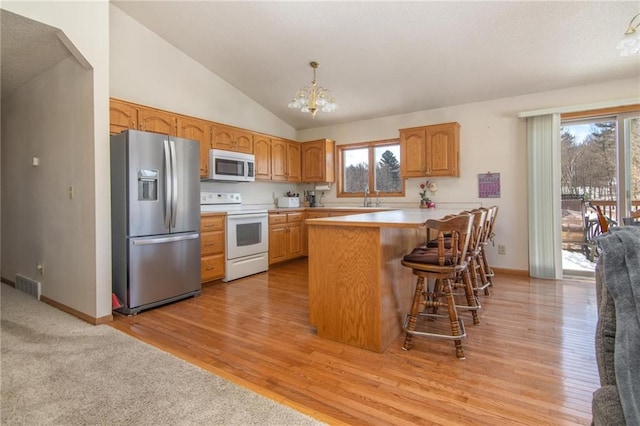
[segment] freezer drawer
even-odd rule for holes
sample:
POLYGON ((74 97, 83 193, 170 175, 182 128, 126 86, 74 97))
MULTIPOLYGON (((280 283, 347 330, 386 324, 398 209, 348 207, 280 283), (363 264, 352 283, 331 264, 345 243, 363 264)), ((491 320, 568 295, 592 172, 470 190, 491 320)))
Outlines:
POLYGON ((130 313, 199 293, 201 288, 200 273, 200 236, 198 232, 182 234, 174 234, 152 237, 130 238, 128 247, 129 257, 128 290, 125 304, 130 313))

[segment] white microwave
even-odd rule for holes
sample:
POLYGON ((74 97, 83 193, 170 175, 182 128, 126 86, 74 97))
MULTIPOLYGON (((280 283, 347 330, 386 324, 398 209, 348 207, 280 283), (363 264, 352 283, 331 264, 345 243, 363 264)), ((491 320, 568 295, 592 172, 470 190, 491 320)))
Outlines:
POLYGON ((217 181, 238 182, 250 182, 255 181, 255 158, 253 154, 249 154, 215 149, 209 150, 209 179, 217 181))

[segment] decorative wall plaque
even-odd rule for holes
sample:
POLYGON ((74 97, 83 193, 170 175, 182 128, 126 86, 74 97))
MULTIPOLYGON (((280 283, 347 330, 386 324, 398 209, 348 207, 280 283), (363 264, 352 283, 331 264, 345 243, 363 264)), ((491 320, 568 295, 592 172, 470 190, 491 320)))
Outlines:
POLYGON ((479 198, 500 198, 500 173, 491 173, 489 172, 484 174, 478 174, 478 184, 479 198))

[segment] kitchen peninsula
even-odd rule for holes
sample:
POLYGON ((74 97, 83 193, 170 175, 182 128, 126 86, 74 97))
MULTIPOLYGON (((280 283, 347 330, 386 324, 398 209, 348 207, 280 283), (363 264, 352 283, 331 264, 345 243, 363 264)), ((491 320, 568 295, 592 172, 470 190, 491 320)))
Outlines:
POLYGON ((306 220, 308 230, 309 298, 310 324, 316 327, 318 336, 380 353, 402 332, 402 322, 405 314, 409 311, 414 289, 415 281, 411 270, 400 265, 402 257, 427 239, 426 219, 440 219, 449 214, 460 213, 459 209, 436 208, 432 209, 411 209, 366 213, 346 216, 311 219, 306 220))

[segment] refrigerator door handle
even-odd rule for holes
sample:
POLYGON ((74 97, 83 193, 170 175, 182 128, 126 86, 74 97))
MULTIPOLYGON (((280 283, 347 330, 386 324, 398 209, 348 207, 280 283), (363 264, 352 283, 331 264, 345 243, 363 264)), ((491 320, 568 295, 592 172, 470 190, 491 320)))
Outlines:
POLYGON ((199 233, 192 233, 185 235, 180 235, 154 238, 134 239, 131 240, 134 245, 143 245, 158 244, 172 242, 188 240, 196 239, 199 237, 199 233))
POLYGON ((164 224, 165 228, 170 228, 172 212, 170 202, 173 190, 171 177, 172 173, 170 160, 171 158, 168 140, 164 140, 164 161, 165 171, 164 175, 165 179, 164 209, 164 224))
POLYGON ((176 154, 175 141, 172 140, 168 143, 170 144, 171 164, 172 174, 171 172, 172 180, 171 205, 171 226, 173 229, 176 225, 176 221, 178 200, 178 176, 177 161, 176 154))

